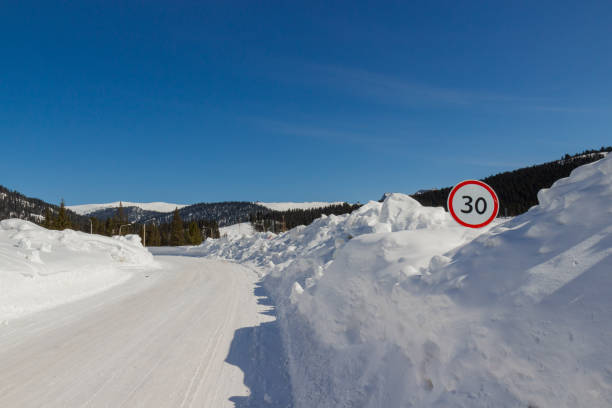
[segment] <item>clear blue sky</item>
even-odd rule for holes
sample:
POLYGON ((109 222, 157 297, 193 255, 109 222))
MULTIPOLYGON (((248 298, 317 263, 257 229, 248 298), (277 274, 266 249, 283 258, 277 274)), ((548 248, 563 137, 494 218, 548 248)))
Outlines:
POLYGON ((378 198, 386 191, 412 192, 422 188, 449 186, 465 178, 480 178, 498 172, 559 158, 563 154, 612 144, 612 1, 414 2, 368 2, 106 1, 31 1, 5 2, 0 13, 0 185, 56 203, 64 196, 68 205, 116 200, 190 202, 233 200, 290 201, 334 200, 365 201, 378 198))

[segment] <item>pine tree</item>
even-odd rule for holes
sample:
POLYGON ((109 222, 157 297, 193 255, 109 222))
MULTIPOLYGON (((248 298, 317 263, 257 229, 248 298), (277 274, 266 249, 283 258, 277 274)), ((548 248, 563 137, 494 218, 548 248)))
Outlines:
POLYGON ((159 229, 155 223, 147 225, 147 245, 150 246, 160 246, 161 244, 161 237, 159 229))
POLYGON ((174 212, 171 227, 170 239, 169 246, 178 246, 185 244, 183 224, 177 207, 174 212))
POLYGON ((117 216, 119 224, 120 225, 128 224, 127 223, 127 219, 125 217, 124 209, 123 208, 121 200, 118 209, 117 216))
POLYGON ((63 199, 62 198, 59 211, 57 216, 55 220, 55 229, 62 230, 66 229, 71 227, 70 219, 68 217, 67 212, 66 214, 65 203, 63 199))
POLYGON ((191 245, 200 245, 202 242, 202 234, 197 222, 193 221, 191 221, 189 225, 188 234, 189 240, 191 245))
POLYGON ((45 216, 44 220, 43 225, 45 228, 50 229, 52 228, 53 221, 52 218, 50 207, 46 207, 45 212, 45 216))
POLYGON ((108 236, 112 236, 113 234, 114 224, 112 218, 107 218, 104 228, 104 234, 108 236))

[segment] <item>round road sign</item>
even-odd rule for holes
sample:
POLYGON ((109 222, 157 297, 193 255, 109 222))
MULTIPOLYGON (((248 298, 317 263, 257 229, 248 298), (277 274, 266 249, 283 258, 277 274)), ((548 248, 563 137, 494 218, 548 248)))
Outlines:
POLYGON ((447 203, 448 209, 453 218, 460 224, 466 227, 475 228, 480 228, 485 226, 492 222, 498 214, 499 208, 499 201, 497 196, 493 189, 485 183, 477 180, 466 180, 456 185, 449 194, 447 203))

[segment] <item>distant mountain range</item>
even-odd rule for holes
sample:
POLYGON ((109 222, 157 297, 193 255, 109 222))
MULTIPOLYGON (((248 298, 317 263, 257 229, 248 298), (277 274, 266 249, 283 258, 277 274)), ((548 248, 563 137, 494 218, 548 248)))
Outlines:
POLYGON ((146 211, 161 213, 173 212, 176 207, 180 209, 188 205, 162 202, 136 203, 124 201, 124 202, 117 201, 112 203, 96 204, 72 205, 66 207, 69 209, 80 215, 89 215, 95 212, 111 208, 117 208, 121 205, 124 207, 136 207, 146 211))
POLYGON ((303 203, 285 202, 269 203, 235 202, 199 203, 191 205, 175 204, 162 202, 146 203, 135 203, 126 201, 101 204, 91 204, 68 206, 67 208, 81 215, 105 220, 117 215, 118 207, 122 204, 124 213, 129 222, 144 222, 153 221, 157 223, 163 223, 171 221, 174 209, 178 209, 181 217, 184 221, 199 220, 216 220, 221 227, 248 221, 250 215, 257 212, 263 214, 273 211, 285 211, 291 209, 308 209, 325 207, 337 204, 328 202, 307 202, 303 203))
MULTIPOLYGON (((612 146, 598 150, 592 150, 571 156, 567 155, 559 160, 499 174, 482 179, 497 191, 502 207, 499 215, 518 215, 537 203, 537 192, 542 188, 550 187, 554 181, 567 176, 575 168, 584 164, 598 160, 612 150, 612 146)), ((290 202, 267 203, 261 202, 235 202, 201 203, 189 205, 160 202, 146 203, 127 202, 122 202, 126 216, 130 222, 151 221, 161 223, 170 221, 174 209, 178 208, 182 219, 186 221, 197 220, 214 220, 221 227, 247 221, 253 213, 267 214, 274 211, 284 211, 292 209, 301 209, 305 210, 323 207, 342 203, 320 202, 294 203, 290 202)), ((45 211, 48 207, 53 215, 57 214, 59 207, 36 198, 28 197, 16 191, 0 186, 0 219, 18 218, 40 223, 44 218, 45 211)), ((89 231, 89 218, 93 217, 104 220, 115 216, 120 202, 113 203, 76 205, 67 207, 67 214, 74 228, 89 231)), ((438 189, 420 190, 412 196, 422 204, 428 206, 445 206, 450 187, 438 189)))

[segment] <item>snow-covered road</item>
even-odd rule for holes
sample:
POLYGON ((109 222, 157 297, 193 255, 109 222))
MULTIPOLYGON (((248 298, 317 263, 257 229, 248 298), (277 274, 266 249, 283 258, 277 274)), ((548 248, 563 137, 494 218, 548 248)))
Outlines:
POLYGON ((155 258, 163 265, 162 269, 149 272, 139 272, 127 283, 91 297, 30 316, 0 327, 0 406, 5 407, 215 407, 235 406, 228 398, 248 395, 249 390, 243 383, 244 376, 239 368, 225 362, 237 329, 256 325, 274 318, 261 313, 267 308, 259 303, 254 291, 258 276, 247 268, 227 262, 183 257, 160 257, 155 258))

